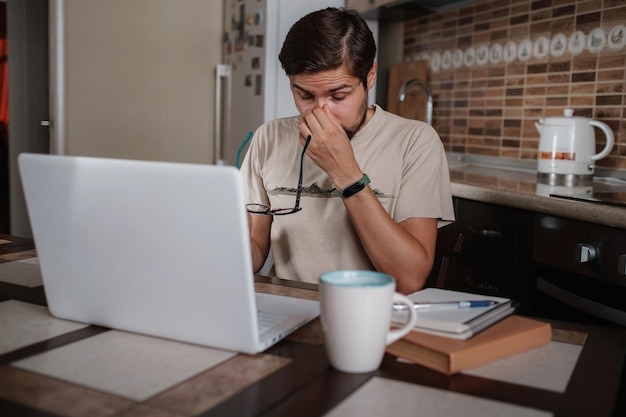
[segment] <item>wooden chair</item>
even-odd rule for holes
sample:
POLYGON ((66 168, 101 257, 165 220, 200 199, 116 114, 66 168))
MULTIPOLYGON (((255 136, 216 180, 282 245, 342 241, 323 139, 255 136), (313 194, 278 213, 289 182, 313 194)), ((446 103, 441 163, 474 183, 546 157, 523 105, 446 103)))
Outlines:
POLYGON ((464 237, 463 233, 457 232, 455 229, 454 224, 450 224, 439 229, 436 245, 436 249, 433 267, 426 282, 425 287, 445 288, 448 269, 453 257, 461 252, 463 247, 464 237))

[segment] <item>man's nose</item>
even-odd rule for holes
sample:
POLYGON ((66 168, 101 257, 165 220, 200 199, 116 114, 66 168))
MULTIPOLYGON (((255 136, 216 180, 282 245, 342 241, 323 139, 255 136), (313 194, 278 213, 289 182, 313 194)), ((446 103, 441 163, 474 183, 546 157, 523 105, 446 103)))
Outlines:
POLYGON ((325 97, 317 97, 315 101, 315 107, 317 107, 321 108, 327 103, 328 99, 325 97))

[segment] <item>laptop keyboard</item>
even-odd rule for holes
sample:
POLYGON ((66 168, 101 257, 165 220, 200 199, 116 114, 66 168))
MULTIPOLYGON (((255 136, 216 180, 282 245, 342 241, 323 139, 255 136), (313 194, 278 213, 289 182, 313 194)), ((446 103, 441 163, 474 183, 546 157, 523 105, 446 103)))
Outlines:
POLYGON ((276 313, 265 311, 258 310, 257 313, 259 332, 262 333, 268 330, 288 317, 286 314, 276 313))

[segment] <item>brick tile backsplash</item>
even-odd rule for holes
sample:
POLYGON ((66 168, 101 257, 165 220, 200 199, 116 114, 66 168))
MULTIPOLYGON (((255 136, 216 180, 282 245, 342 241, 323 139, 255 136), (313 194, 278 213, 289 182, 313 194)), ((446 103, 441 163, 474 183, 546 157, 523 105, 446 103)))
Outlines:
MULTIPOLYGON (((536 160, 539 136, 534 124, 539 118, 562 115, 565 107, 572 107, 575 115, 601 120, 611 127, 615 136, 615 144, 610 155, 598 162, 597 166, 626 171, 626 46, 620 36, 626 36, 626 0, 498 0, 482 2, 447 12, 428 15, 407 20, 404 27, 404 57, 406 61, 424 59, 429 61, 428 80, 434 99, 433 125, 439 132, 447 151, 462 153, 536 160), (582 41, 574 35, 578 30, 585 35, 582 41)), ((603 133, 596 129, 596 143, 599 151, 605 144, 603 133)))

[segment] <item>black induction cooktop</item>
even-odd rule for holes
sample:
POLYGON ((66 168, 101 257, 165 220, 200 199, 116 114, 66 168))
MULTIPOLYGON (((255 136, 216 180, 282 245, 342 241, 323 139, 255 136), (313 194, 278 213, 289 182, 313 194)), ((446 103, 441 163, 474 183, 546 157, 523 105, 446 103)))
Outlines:
POLYGON ((626 192, 593 192, 591 193, 585 193, 568 195, 555 193, 549 195, 552 197, 598 204, 626 207, 626 192))

